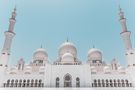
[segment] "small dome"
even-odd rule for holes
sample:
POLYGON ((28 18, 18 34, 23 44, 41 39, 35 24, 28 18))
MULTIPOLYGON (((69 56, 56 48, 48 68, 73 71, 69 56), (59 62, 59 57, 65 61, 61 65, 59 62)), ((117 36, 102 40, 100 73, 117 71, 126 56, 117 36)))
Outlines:
POLYGON ((109 66, 105 66, 104 69, 107 70, 111 68, 109 66))
POLYGON ((89 60, 102 60, 102 53, 99 49, 93 48, 89 50, 88 55, 89 60))
POLYGON ((13 71, 18 69, 16 68, 18 67, 14 66, 13 67, 12 66, 10 70, 13 71))
POLYGON ((109 66, 105 66, 104 69, 105 74, 106 73, 110 73, 111 71, 110 67, 109 66))
POLYGON ((60 44, 59 53, 60 58, 61 57, 66 53, 71 53, 75 58, 77 54, 77 52, 76 48, 74 44, 70 42, 67 42, 63 43, 61 46, 60 44))
POLYGON ((18 64, 25 64, 25 62, 22 57, 18 62, 18 64))
POLYGON ((30 66, 26 66, 25 69, 27 70, 31 70, 33 68, 30 66))
POLYGON ((118 64, 118 61, 114 58, 111 63, 114 64, 118 64))
POLYGON ((12 74, 16 74, 17 72, 17 67, 13 66, 13 68, 12 66, 9 73, 12 74))
POLYGON ((36 60, 47 60, 48 56, 47 52, 44 50, 46 49, 40 48, 38 49, 37 49, 33 55, 33 59, 36 60))
POLYGON ((121 65, 118 69, 119 72, 121 73, 125 73, 126 71, 127 70, 123 67, 121 65))
POLYGON ((121 66, 117 68, 119 69, 117 70, 123 70, 124 72, 125 68, 121 66))
POLYGON ((70 53, 65 53, 62 57, 62 58, 61 62, 66 63, 73 63, 74 62, 74 58, 72 54, 70 53))

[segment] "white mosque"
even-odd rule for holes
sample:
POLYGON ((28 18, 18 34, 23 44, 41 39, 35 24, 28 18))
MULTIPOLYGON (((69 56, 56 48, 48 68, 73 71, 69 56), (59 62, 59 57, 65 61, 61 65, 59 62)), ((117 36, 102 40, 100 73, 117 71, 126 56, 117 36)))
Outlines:
POLYGON ((126 68, 120 65, 117 59, 113 59, 111 63, 109 64, 102 60, 102 51, 96 48, 93 48, 88 51, 87 59, 84 64, 78 59, 77 54, 77 50, 75 46, 72 42, 67 41, 60 45, 58 52, 58 56, 56 61, 54 63, 50 63, 48 60, 48 53, 44 50, 46 49, 40 48, 38 49, 33 53, 32 60, 29 64, 25 64, 25 61, 22 59, 19 60, 17 65, 15 66, 9 66, 8 64, 11 53, 10 54, 12 40, 15 35, 14 30, 14 26, 16 22, 16 8, 15 8, 9 21, 9 27, 8 31, 5 32, 5 42, 3 48, 1 52, 0 61, 0 87, 7 88, 7 87, 20 88, 29 87, 46 88, 55 87, 59 88, 72 87, 77 88, 81 87, 96 88, 100 87, 105 88, 128 88, 135 87, 135 52, 132 47, 132 44, 130 38, 131 32, 127 30, 126 22, 126 18, 124 17, 124 13, 120 7, 120 9, 119 14, 120 18, 119 20, 121 24, 122 28, 122 32, 120 34, 124 42, 125 46, 125 54, 128 65, 126 68))

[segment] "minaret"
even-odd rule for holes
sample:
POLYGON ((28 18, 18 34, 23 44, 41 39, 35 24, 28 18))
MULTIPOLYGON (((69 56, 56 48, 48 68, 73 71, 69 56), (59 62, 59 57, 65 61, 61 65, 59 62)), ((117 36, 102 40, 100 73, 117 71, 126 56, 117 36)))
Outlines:
POLYGON ((119 8, 119 13, 120 19, 119 20, 121 24, 122 28, 122 32, 120 33, 122 38, 123 38, 124 43, 125 45, 125 49, 126 53, 125 53, 128 64, 128 68, 129 67, 135 66, 135 53, 132 47, 131 38, 130 40, 131 32, 127 30, 126 19, 124 16, 124 12, 122 10, 120 6, 119 8))
POLYGON ((120 7, 119 6, 119 11, 121 12, 119 12, 121 27, 122 25, 122 30, 121 35, 124 41, 125 46, 126 50, 126 51, 131 50, 132 50, 132 46, 130 38, 131 32, 127 30, 126 19, 124 16, 124 13, 120 7))
POLYGON ((16 8, 14 8, 14 12, 13 10, 12 15, 9 21, 9 26, 8 31, 5 32, 5 40, 3 48, 1 52, 0 62, 0 66, 5 66, 3 67, 7 66, 10 54, 10 52, 13 36, 14 38, 15 34, 13 30, 14 30, 14 28, 16 20, 16 8))

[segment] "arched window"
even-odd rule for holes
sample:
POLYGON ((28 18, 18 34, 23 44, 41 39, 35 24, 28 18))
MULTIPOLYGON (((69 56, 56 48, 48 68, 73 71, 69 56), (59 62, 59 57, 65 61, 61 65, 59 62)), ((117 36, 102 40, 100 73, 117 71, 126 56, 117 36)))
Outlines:
POLYGON ((122 86, 122 87, 126 87, 125 86, 124 80, 121 80, 122 86))
POLYGON ((125 80, 126 86, 126 87, 130 87, 129 86, 128 80, 125 80))
POLYGON ((15 86, 16 88, 18 84, 18 80, 16 78, 15 82, 15 86))
POLYGON ((113 87, 113 83, 111 79, 110 82, 110 87, 113 87))
POLYGON ((109 82, 107 78, 106 83, 106 87, 109 87, 109 82))
POLYGON ((105 87, 105 83, 103 79, 102 80, 102 87, 105 87))
POLYGON ((117 87, 117 84, 115 79, 114 82, 114 87, 117 87))
POLYGON ((37 87, 38 81, 36 78, 35 83, 35 87, 37 87))
POLYGON ((80 80, 78 76, 76 79, 76 87, 80 87, 80 80))
POLYGON ((118 87, 121 87, 121 84, 119 79, 117 80, 118 84, 118 87))
POLYGON ((56 79, 56 87, 59 87, 59 82, 60 80, 58 76, 56 79))
POLYGON ((9 87, 13 87, 14 85, 14 80, 11 80, 11 86, 9 87))
POLYGON ((22 80, 19 80, 19 87, 23 86, 22 85, 22 80))
POLYGON ((31 83, 31 87, 33 87, 34 81, 32 78, 31 83))
POLYGON ((132 83, 129 83, 130 87, 132 87, 132 83))
POLYGON ((23 84, 22 87, 25 87, 26 85, 26 80, 23 80, 23 84))
POLYGON ((43 86, 42 85, 42 80, 40 78, 38 86, 39 87, 43 86))
POLYGON ((101 87, 101 83, 99 78, 98 81, 98 87, 101 87))
POLYGON ((72 87, 72 80, 71 75, 67 74, 66 74, 64 78, 64 87, 72 87))
POLYGON ((8 88, 10 84, 10 80, 7 80, 7 86, 8 88))
POLYGON ((30 80, 28 78, 27 83, 27 87, 31 86, 30 85, 30 80))
POLYGON ((97 87, 97 81, 98 80, 94 79, 94 87, 97 87))

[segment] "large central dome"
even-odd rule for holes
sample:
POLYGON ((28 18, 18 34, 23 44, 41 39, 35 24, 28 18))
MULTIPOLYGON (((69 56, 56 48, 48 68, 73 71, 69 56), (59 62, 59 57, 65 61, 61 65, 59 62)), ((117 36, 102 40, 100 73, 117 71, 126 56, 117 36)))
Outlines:
POLYGON ((75 45, 73 43, 66 41, 68 42, 64 42, 64 43, 60 45, 59 50, 59 57, 62 57, 65 53, 69 53, 73 55, 73 57, 76 57, 77 55, 77 51, 75 45))

